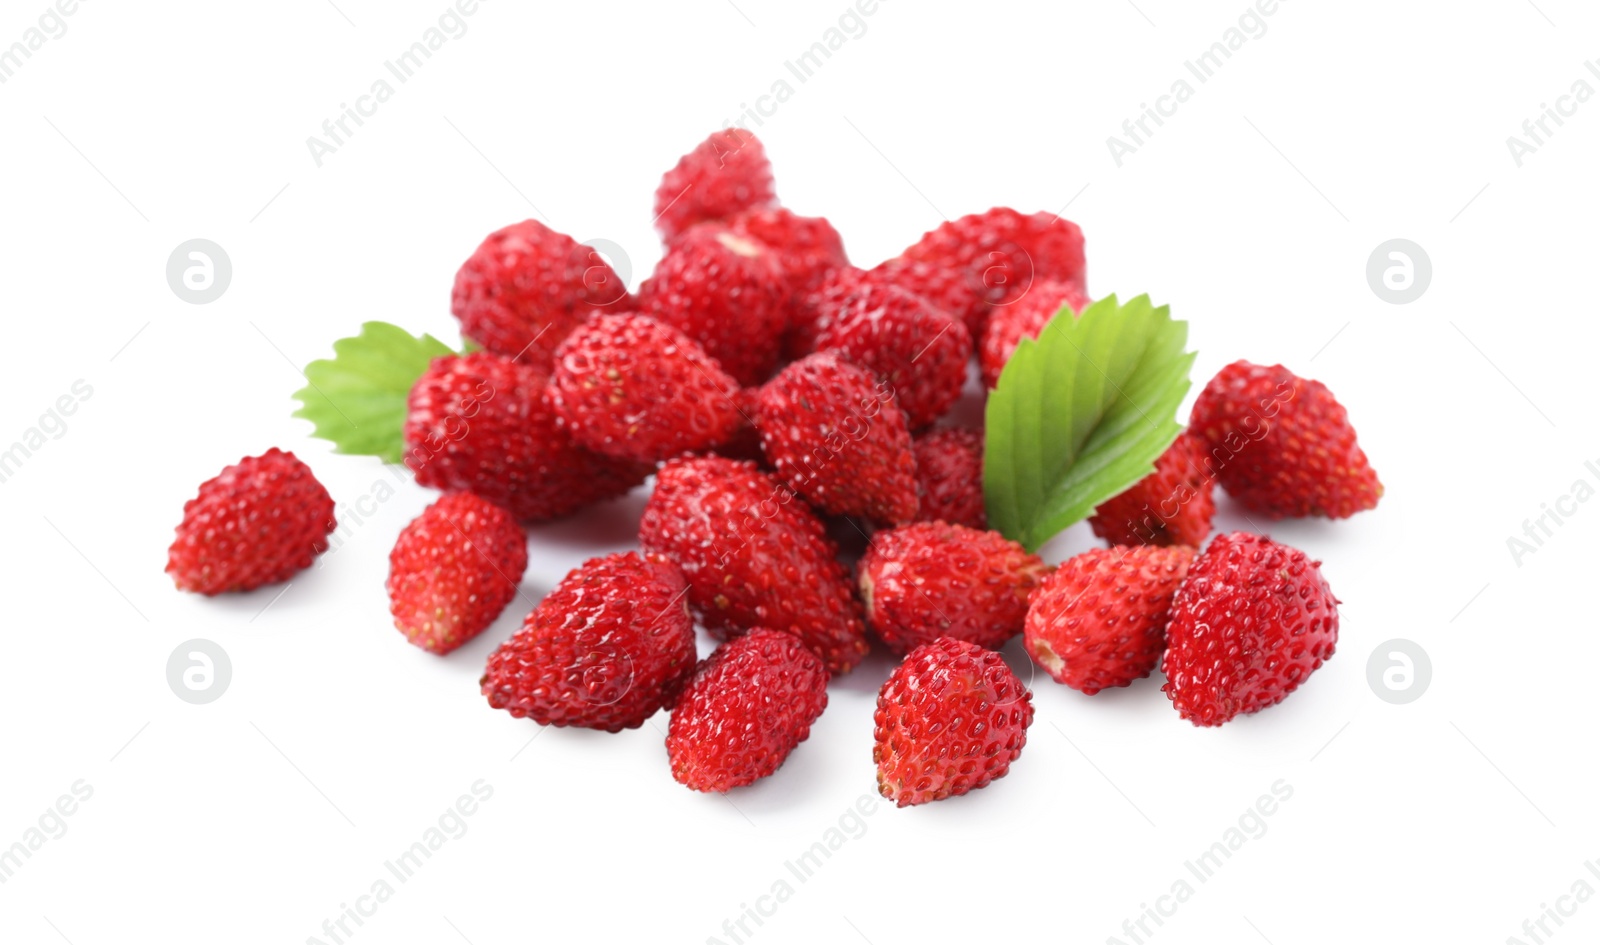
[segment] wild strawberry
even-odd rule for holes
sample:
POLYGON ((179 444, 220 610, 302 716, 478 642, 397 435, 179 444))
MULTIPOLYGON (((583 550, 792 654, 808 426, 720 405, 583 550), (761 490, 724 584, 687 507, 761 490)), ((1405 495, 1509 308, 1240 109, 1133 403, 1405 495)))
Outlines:
POLYGON ((1009 304, 991 307, 979 350, 980 366, 985 385, 991 389, 995 386, 1004 367, 1023 338, 1037 339, 1044 328, 1063 307, 1069 307, 1073 313, 1080 313, 1091 301, 1081 287, 1073 283, 1039 280, 1034 283, 1029 292, 1009 304))
POLYGON ((902 807, 945 799, 979 789, 1004 776, 1026 743, 1026 731, 1035 716, 1030 694, 996 652, 971 643, 945 637, 914 649, 881 687, 876 707, 874 760, 877 767, 879 792, 902 807))
POLYGON ((757 423, 766 457, 781 478, 820 509, 833 514, 859 515, 880 523, 895 524, 912 521, 917 511, 915 463, 907 421, 890 392, 883 390, 870 373, 831 354, 818 353, 791 364, 759 391, 757 423))
POLYGON ((986 510, 982 479, 984 447, 983 434, 973 429, 952 427, 932 430, 916 438, 914 442, 919 498, 917 521, 942 521, 981 530, 986 530, 986 510))
POLYGON ((676 329, 641 315, 603 316, 574 332, 557 351, 549 388, 551 406, 577 444, 609 456, 652 463, 686 452, 708 449, 729 439, 744 421, 735 398, 740 386, 697 344, 676 329))
POLYGON ((291 453, 272 448, 260 456, 243 458, 200 486, 196 497, 186 502, 165 569, 180 590, 210 595, 251 589, 284 581, 311 565, 313 558, 328 548, 327 535, 335 529, 335 503, 308 467, 291 453))
POLYGON ((738 235, 722 225, 706 224, 686 231, 672 241, 651 276, 639 288, 638 311, 681 331, 699 344, 743 385, 753 385, 765 380, 777 363, 780 342, 787 320, 788 291, 772 250, 748 237, 738 235))
POLYGON ((690 600, 707 629, 726 639, 759 626, 794 634, 835 673, 845 672, 857 665, 868 650, 860 608, 850 589, 847 575, 815 514, 787 488, 749 463, 714 457, 679 459, 663 465, 640 522, 639 540, 646 549, 672 560, 681 568, 690 585, 690 600))
POLYGON ((745 212, 729 220, 728 225, 734 233, 751 238, 770 248, 775 254, 780 272, 791 293, 803 292, 814 285, 833 269, 849 265, 840 235, 825 217, 802 217, 785 208, 773 207, 745 212))
POLYGON ((1165 646, 1165 632, 1173 596, 1184 579, 1195 551, 1188 547, 1138 546, 1091 550, 1064 561, 1032 594, 1025 625, 1024 644, 1030 656, 1057 681, 1090 695, 1107 688, 1123 687, 1149 675, 1159 663, 1165 646))
POLYGON ((592 312, 612 307, 621 311, 629 302, 626 286, 599 252, 531 219, 503 228, 488 236, 458 271, 452 296, 452 310, 462 326, 462 333, 489 351, 528 362, 548 364, 554 348, 592 312))
POLYGON ((404 429, 406 461, 420 484, 449 491, 470 491, 506 509, 523 522, 537 522, 559 517, 595 502, 623 495, 642 482, 650 468, 644 464, 601 456, 578 447, 560 427, 546 397, 547 369, 485 352, 436 358, 410 391, 404 429))
POLYGON ((792 297, 789 312, 789 325, 782 344, 785 360, 796 360, 817 351, 817 339, 829 326, 842 309, 844 301, 861 287, 868 271, 847 264, 826 272, 809 288, 792 297))
POLYGON ((1089 521, 1094 533, 1115 545, 1184 545, 1199 547, 1209 534, 1215 507, 1213 497, 1215 481, 1207 469, 1207 449, 1202 441, 1188 432, 1180 435, 1156 461, 1154 471, 1132 487, 1100 505, 1089 521))
POLYGON ((864 286, 845 300, 841 310, 817 338, 818 349, 839 354, 852 363, 869 370, 888 383, 912 428, 921 429, 941 417, 960 396, 966 378, 972 343, 962 322, 937 310, 921 298, 896 286, 864 286))
POLYGON ((762 144, 753 133, 737 128, 728 128, 714 133, 681 158, 675 167, 665 174, 655 196, 655 224, 665 239, 670 240, 696 224, 727 219, 746 211, 773 206, 776 202, 772 171, 762 144))
POLYGON ((1183 718, 1199 726, 1214 726, 1279 703, 1334 653, 1338 632, 1337 601, 1320 572, 1320 564, 1297 550, 1258 535, 1238 532, 1218 536, 1191 564, 1187 578, 1173 599, 1163 669, 1168 681, 1163 688, 1183 718))
POLYGON ((1274 518, 1310 516, 1345 518, 1376 506, 1384 490, 1357 441, 1345 410, 1322 383, 1298 377, 1281 365, 1267 367, 1240 360, 1222 369, 1200 394, 1191 413, 1190 430, 1205 441, 1211 452, 1211 463, 1223 488, 1249 510, 1274 518))
POLYGON ((531 613, 522 628, 490 656, 479 687, 491 706, 547 725, 584 727, 614 732, 638 726, 674 698, 695 665, 695 641, 683 577, 674 566, 629 552, 592 559, 570 573, 531 613))
POLYGON ((434 503, 403 529, 390 555, 390 572, 387 587, 396 627, 414 644, 437 654, 449 653, 487 628, 513 599, 527 563, 526 537, 509 512, 477 496, 465 492, 448 494, 434 503))
POLYGON ((1050 568, 1018 544, 998 534, 939 522, 917 523, 877 533, 858 565, 858 584, 870 626, 894 653, 903 653, 944 636, 996 649, 1023 630, 1030 594, 1050 568))
POLYGON ((962 321, 972 341, 980 340, 988 313, 988 305, 975 299, 967 272, 941 263, 896 256, 867 271, 866 282, 878 285, 891 285, 910 291, 923 298, 936 309, 962 321))
POLYGON ((695 791, 722 792, 752 783, 775 772, 799 743, 807 739, 811 725, 826 708, 828 673, 822 662, 794 635, 756 627, 745 634, 720 645, 698 668, 673 707, 666 743, 674 779, 695 791))

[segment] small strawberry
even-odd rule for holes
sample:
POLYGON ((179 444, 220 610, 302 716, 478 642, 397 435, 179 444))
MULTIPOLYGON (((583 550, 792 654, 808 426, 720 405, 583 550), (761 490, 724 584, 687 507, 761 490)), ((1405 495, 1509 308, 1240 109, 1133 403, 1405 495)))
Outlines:
POLYGON ((452 295, 452 311, 461 323, 463 334, 492 352, 532 363, 547 364, 556 346, 592 312, 609 308, 621 311, 631 303, 625 285, 599 252, 531 219, 503 228, 488 236, 458 271, 452 295))
POLYGON ((895 653, 903 653, 944 636, 996 649, 1023 630, 1029 595, 1050 570, 1038 557, 997 533, 938 522, 911 524, 876 534, 868 551, 858 563, 858 583, 870 626, 895 653))
POLYGON ((962 269, 949 267, 942 263, 897 257, 882 263, 867 272, 864 280, 871 284, 895 286, 917 294, 938 310, 962 321, 973 341, 981 339, 988 314, 988 305, 976 299, 968 274, 962 269))
POLYGON ((1358 443, 1345 410, 1322 383, 1298 377, 1281 365, 1267 367, 1240 360, 1222 369, 1207 385, 1194 404, 1189 429, 1207 443, 1220 485, 1249 510, 1274 518, 1312 516, 1345 518, 1376 506, 1384 490, 1358 443))
POLYGON ((987 529, 985 501, 982 482, 984 447, 983 433, 972 429, 951 427, 932 430, 916 438, 914 444, 919 496, 918 521, 940 521, 981 530, 987 529))
POLYGON ((465 492, 443 496, 404 528, 391 552, 387 588, 396 627, 416 646, 438 654, 448 653, 484 631, 513 599, 527 563, 526 537, 510 513, 480 497, 465 492))
POLYGON ((893 397, 869 372, 828 353, 818 353, 791 364, 758 392, 756 422, 766 457, 781 478, 820 509, 831 514, 859 515, 887 525, 909 522, 915 517, 917 506, 914 453, 906 419, 893 397))
POLYGON ((1094 533, 1115 545, 1185 545, 1200 547, 1209 534, 1215 507, 1213 497, 1215 481, 1207 469, 1207 449, 1200 439, 1187 432, 1180 435, 1156 461, 1154 471, 1132 487, 1100 505, 1089 521, 1094 533))
POLYGON ((775 253, 780 271, 792 294, 810 289, 832 269, 849 265, 839 232, 824 218, 800 216, 785 208, 773 207, 745 212, 729 220, 728 225, 734 233, 754 239, 770 248, 775 253))
POLYGON ((670 240, 696 224, 727 219, 747 211, 770 207, 776 204, 772 171, 762 144, 753 133, 739 128, 728 128, 713 133, 678 161, 676 166, 665 174, 655 194, 655 224, 665 239, 670 240))
POLYGON ((642 315, 601 316, 573 333, 557 351, 549 388, 550 401, 564 428, 579 445, 609 456, 652 463, 689 451, 705 450, 728 440, 744 422, 735 399, 740 387, 699 345, 675 329, 642 315))
POLYGON ((690 583, 690 600, 707 629, 726 639, 760 626, 795 634, 836 673, 846 672, 860 662, 868 649, 860 608, 851 591, 845 571, 815 514, 789 489, 751 464, 715 456, 674 460, 662 466, 640 522, 639 541, 647 549, 677 563, 690 583))
POLYGON ((673 707, 666 741, 673 777, 693 791, 724 792, 772 775, 810 732, 810 726, 826 708, 828 673, 821 660, 793 635, 763 628, 752 628, 748 633, 720 645, 698 668, 673 707))
POLYGON ((971 643, 944 637, 913 650, 880 689, 875 714, 875 760, 880 794, 904 807, 966 794, 1004 776, 1026 743, 1026 731, 1035 716, 1030 694, 997 653, 971 643))
POLYGON ((1103 689, 1127 686, 1149 675, 1159 663, 1165 646, 1165 631, 1172 599, 1185 576, 1195 552, 1189 547, 1138 546, 1091 550, 1064 561, 1033 593, 1025 623, 1024 644, 1030 656, 1057 681, 1091 695, 1103 689))
POLYGON ((1238 532, 1218 536, 1191 564, 1187 578, 1173 599, 1163 668, 1168 680, 1164 689, 1182 717, 1199 726, 1214 726, 1279 703, 1334 653, 1338 632, 1337 601, 1320 572, 1320 564, 1297 550, 1258 535, 1238 532))
POLYGON ((309 468, 291 453, 272 448, 261 456, 245 458, 200 485, 197 496, 187 502, 171 548, 166 570, 180 590, 210 595, 247 590, 288 580, 329 547, 327 535, 335 529, 335 503, 309 468))
POLYGON ((573 571, 531 612, 522 628, 490 656, 479 687, 491 706, 546 725, 583 727, 613 732, 641 726, 657 710, 669 704, 695 668, 695 641, 683 577, 674 566, 630 552, 591 559, 573 571))
POLYGON ((941 417, 959 398, 966 379, 972 344, 963 322, 933 308, 920 297, 896 286, 863 286, 843 302, 842 309, 816 339, 819 350, 835 352, 852 363, 869 370, 888 383, 912 428, 921 429, 941 417))
POLYGON ((1090 304, 1090 299, 1078 284, 1041 280, 1035 282, 1028 293, 1006 305, 994 306, 990 311, 979 350, 980 366, 985 385, 990 389, 995 386, 1004 367, 1023 338, 1037 339, 1044 328, 1065 306, 1078 314, 1090 304))
POLYGON ((470 491, 508 510, 521 521, 538 522, 560 517, 595 502, 623 495, 642 482, 650 468, 644 464, 601 456, 578 447, 560 427, 546 397, 547 369, 486 352, 436 358, 411 389, 404 429, 407 462, 420 484, 449 491, 470 491))
POLYGON ((843 265, 827 271, 809 288, 793 296, 790 303, 788 327, 783 342, 783 352, 785 360, 796 360, 816 351, 818 338, 829 326, 841 311, 845 300, 862 286, 868 271, 849 265, 843 265))

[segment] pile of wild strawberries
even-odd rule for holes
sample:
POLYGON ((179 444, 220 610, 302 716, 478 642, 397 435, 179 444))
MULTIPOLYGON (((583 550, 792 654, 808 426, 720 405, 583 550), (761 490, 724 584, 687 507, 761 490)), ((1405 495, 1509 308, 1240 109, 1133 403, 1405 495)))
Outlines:
MULTIPOLYGON (((459 270, 451 303, 465 335, 483 350, 435 359, 411 389, 402 436, 416 481, 446 493, 399 534, 387 585, 395 624, 413 644, 442 655, 485 630, 511 601, 528 560, 522 525, 553 519, 656 479, 638 529, 642 551, 594 558, 572 571, 489 658, 480 688, 490 705, 543 724, 620 731, 670 709, 666 743, 673 777, 696 791, 726 791, 774 773, 827 705, 826 683, 862 661, 872 635, 902 660, 878 694, 874 753, 880 792, 903 807, 966 793, 1004 775, 1022 750, 1034 710, 1029 692, 995 650, 1016 636, 1049 677, 1089 695, 1164 670, 1166 693, 1182 717, 1208 727, 1280 702, 1335 650, 1338 605, 1314 560, 1258 534, 1209 535, 1216 482, 1254 515, 1346 517, 1375 505, 1383 492, 1339 404, 1325 387, 1278 366, 1232 363, 1206 385, 1182 434, 1144 480, 1096 510, 1092 530, 1109 543, 1053 566, 985 526, 982 432, 937 424, 960 396, 974 355, 990 387, 1022 337, 1037 337, 1057 311, 1087 306, 1082 231, 1067 220, 1001 208, 943 223, 889 262, 864 270, 850 265, 833 226, 777 206, 768 158, 753 134, 732 128, 712 135, 667 172, 655 199, 666 254, 632 295, 598 254, 532 220, 491 233, 459 270), (695 621, 723 643, 697 663, 695 621), (838 542, 865 541, 852 577, 838 542)), ((211 595, 285 581, 327 547, 335 504, 302 461, 275 449, 226 469, 187 504, 167 568, 179 588, 211 595)))

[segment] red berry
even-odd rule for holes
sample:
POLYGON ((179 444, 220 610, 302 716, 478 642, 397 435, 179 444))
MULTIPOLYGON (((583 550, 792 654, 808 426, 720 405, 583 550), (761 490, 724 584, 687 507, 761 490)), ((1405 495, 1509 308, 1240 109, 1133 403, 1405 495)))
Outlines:
POLYGON ((390 555, 390 571, 387 587, 396 627, 414 644, 437 654, 449 653, 487 628, 513 599, 527 563, 526 537, 509 512, 471 493, 453 493, 440 498, 403 529, 390 555))
POLYGON ((1180 435, 1156 461, 1154 471, 1132 487, 1100 505, 1089 521, 1094 533, 1115 545, 1184 545, 1199 547, 1209 534, 1215 507, 1213 497, 1215 481, 1207 468, 1207 451, 1203 442, 1187 432, 1180 435))
POLYGON ((1334 653, 1338 632, 1337 601, 1320 572, 1320 564, 1297 550, 1258 535, 1238 532, 1219 536, 1191 564, 1187 578, 1172 602, 1163 670, 1169 680, 1163 688, 1183 718, 1199 726, 1214 726, 1279 703, 1334 653))
POLYGON ((488 236, 458 271, 452 295, 452 309, 466 335, 489 351, 533 363, 547 364, 556 346, 592 312, 612 307, 621 310, 631 304, 625 285, 599 252, 532 219, 503 228, 488 236))
POLYGON ((673 708, 666 743, 674 779, 693 790, 722 792, 752 783, 775 772, 799 743, 807 739, 811 725, 826 708, 828 673, 822 662, 793 635, 756 627, 744 635, 720 645, 697 669, 673 708))
POLYGON ((1211 463, 1223 488, 1249 510, 1274 518, 1312 516, 1344 518, 1376 506, 1384 490, 1358 443, 1345 410, 1322 383, 1298 377, 1280 364, 1268 367, 1240 361, 1227 366, 1211 380, 1195 402, 1189 428, 1211 448, 1211 463))
POLYGON ((411 389, 405 423, 406 461, 420 484, 449 491, 470 491, 506 509, 523 522, 539 522, 562 516, 595 502, 623 495, 642 482, 650 468, 643 464, 601 456, 578 447, 560 427, 546 397, 547 369, 485 352, 437 358, 411 389))
POLYGON ((921 298, 897 286, 863 286, 845 300, 841 310, 817 338, 818 349, 837 353, 852 363, 872 371, 889 384, 912 429, 922 429, 945 414, 959 397, 965 384, 972 343, 962 322, 934 308, 921 298))
POLYGON ((790 365, 758 392, 756 422, 766 457, 781 478, 820 509, 831 514, 859 515, 880 523, 895 524, 912 521, 917 509, 915 462, 907 422, 891 393, 883 389, 870 373, 831 354, 817 353, 790 365))
POLYGON ((919 295, 938 310, 962 321, 973 341, 981 338, 988 311, 987 303, 976 302, 965 270, 949 267, 943 263, 897 257, 886 261, 868 272, 867 281, 881 285, 893 285, 919 295))
POLYGON ((788 289, 780 274, 774 253, 762 244, 719 225, 709 224, 691 229, 673 240, 652 274, 639 289, 638 311, 673 327, 695 340, 743 385, 755 385, 766 379, 778 361, 780 341, 787 321, 788 289))
POLYGON ((180 590, 210 595, 251 589, 288 580, 330 546, 326 536, 335 529, 335 503, 308 467, 291 453, 272 448, 260 456, 243 458, 200 486, 196 497, 186 502, 165 569, 180 590))
POLYGON ((1037 339, 1047 324, 1065 306, 1078 314, 1091 303, 1081 287, 1073 283, 1040 280, 1035 282, 1028 293, 1008 304, 993 307, 990 311, 979 350, 980 366, 985 385, 991 389, 995 386, 1004 367, 1023 338, 1037 339))
POLYGON ((745 212, 728 221, 729 228, 737 234, 752 238, 770 248, 775 254, 780 272, 791 293, 803 292, 816 284, 831 270, 849 265, 840 235, 825 217, 802 217, 785 208, 774 207, 745 212))
POLYGON ((851 591, 848 578, 818 518, 793 492, 751 464, 713 456, 670 461, 662 467, 640 523, 639 539, 644 547, 673 561, 681 568, 690 585, 690 600, 707 629, 726 639, 759 626, 794 634, 835 673, 847 672, 859 662, 868 650, 860 608, 851 591))
POLYGON ((1036 556, 997 533, 938 522, 913 524, 878 533, 858 565, 858 583, 870 626, 894 653, 903 653, 944 636, 996 649, 1023 630, 1030 594, 1050 569, 1036 556))
POLYGON ((533 610, 520 630, 490 656, 479 687, 491 706, 547 725, 584 727, 614 732, 638 726, 674 698, 695 665, 695 639, 682 576, 674 566, 630 552, 591 559, 572 572, 533 610))
POLYGON ((829 326, 842 309, 844 301, 858 290, 868 272, 847 264, 830 270, 821 276, 815 284, 792 298, 789 314, 789 325, 783 343, 784 358, 794 360, 812 353, 817 349, 817 339, 829 326))
POLYGON ((1033 592, 1025 624, 1024 645, 1031 657, 1057 681, 1091 695, 1108 688, 1123 687, 1149 675, 1159 663, 1164 650, 1169 609, 1195 553, 1192 548, 1139 546, 1089 550, 1065 561, 1033 592))
POLYGON ((573 333, 557 351, 549 389, 551 405, 576 443, 608 456, 652 463, 689 451, 706 450, 731 438, 744 421, 735 398, 741 388, 700 346, 675 329, 642 315, 601 316, 573 333))
POLYGON ((930 431, 915 439, 914 445, 919 497, 918 521, 940 521, 981 530, 987 529, 985 501, 982 482, 984 447, 983 433, 968 428, 943 428, 930 431))
POLYGON ((912 651, 883 685, 876 704, 874 757, 880 793, 902 807, 958 796, 983 787, 1006 774, 1024 746, 1034 712, 1030 694, 995 651, 945 637, 912 651))
POLYGON ((774 206, 776 201, 772 171, 762 144, 753 133, 737 128, 728 128, 714 133, 681 158, 675 167, 664 175, 655 196, 655 216, 657 229, 668 241, 696 224, 727 219, 746 211, 774 206))

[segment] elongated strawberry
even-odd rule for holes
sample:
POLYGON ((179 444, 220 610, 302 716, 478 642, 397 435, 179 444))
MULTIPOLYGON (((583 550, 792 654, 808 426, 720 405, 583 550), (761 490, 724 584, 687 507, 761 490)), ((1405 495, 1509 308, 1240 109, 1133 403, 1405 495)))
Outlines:
POLYGON ((987 529, 983 480, 983 434, 973 429, 952 427, 932 430, 916 438, 914 443, 919 499, 916 521, 940 521, 981 530, 987 529))
POLYGON ((390 555, 390 572, 387 585, 395 626, 414 644, 437 654, 449 653, 486 629, 513 599, 527 563, 526 537, 510 513, 478 496, 465 492, 448 494, 434 503, 403 529, 390 555))
POLYGON ((845 299, 840 312, 817 338, 817 346, 870 371, 888 384, 912 429, 922 429, 945 414, 960 396, 973 343, 960 320, 938 311, 921 298, 899 287, 866 285, 845 299))
POLYGON ((1155 470, 1134 486, 1100 505, 1089 521, 1095 534, 1116 545, 1185 545, 1200 547, 1209 534, 1215 508, 1213 496, 1215 481, 1207 469, 1208 456, 1205 444, 1192 434, 1184 433, 1156 461, 1155 470))
POLYGON ((669 240, 696 224, 727 219, 747 211, 769 207, 776 203, 772 171, 761 142, 751 132, 738 128, 728 128, 713 133, 681 158, 675 167, 664 175, 655 196, 655 219, 658 230, 669 240))

